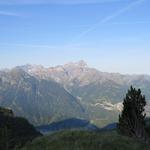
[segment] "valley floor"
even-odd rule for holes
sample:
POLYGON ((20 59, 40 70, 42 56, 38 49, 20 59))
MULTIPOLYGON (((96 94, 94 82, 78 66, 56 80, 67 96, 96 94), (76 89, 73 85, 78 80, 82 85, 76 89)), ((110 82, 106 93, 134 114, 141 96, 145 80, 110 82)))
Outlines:
POLYGON ((141 142, 135 139, 130 138, 119 135, 116 131, 101 132, 97 133, 96 132, 80 131, 64 131, 60 132, 35 139, 31 144, 29 144, 21 150, 150 150, 150 144, 141 143, 141 142))

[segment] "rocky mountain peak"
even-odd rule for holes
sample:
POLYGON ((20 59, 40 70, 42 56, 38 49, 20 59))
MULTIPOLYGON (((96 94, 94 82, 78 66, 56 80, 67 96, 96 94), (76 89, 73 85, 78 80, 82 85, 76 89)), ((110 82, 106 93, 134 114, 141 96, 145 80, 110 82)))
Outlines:
POLYGON ((71 62, 64 65, 64 67, 76 67, 83 68, 88 67, 87 63, 83 60, 81 60, 77 62, 71 62))
POLYGON ((83 60, 79 60, 81 61, 77 62, 78 65, 84 67, 88 67, 87 63, 83 60))
POLYGON ((17 67, 25 71, 26 72, 31 72, 29 71, 33 72, 32 71, 42 70, 46 69, 41 65, 35 65, 25 64, 27 65, 19 66, 17 67))

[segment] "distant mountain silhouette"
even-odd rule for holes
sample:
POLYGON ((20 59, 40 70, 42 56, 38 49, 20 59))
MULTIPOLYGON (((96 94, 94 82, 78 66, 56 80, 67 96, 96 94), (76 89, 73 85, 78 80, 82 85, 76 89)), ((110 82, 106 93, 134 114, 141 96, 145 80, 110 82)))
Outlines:
POLYGON ((110 124, 109 124, 100 129, 100 131, 107 131, 117 129, 117 123, 112 123, 110 124))
POLYGON ((80 130, 88 130, 93 131, 98 130, 98 127, 97 127, 89 122, 90 121, 80 119, 72 118, 71 119, 67 119, 62 121, 52 123, 52 124, 41 126, 37 127, 38 130, 42 133, 50 133, 63 130, 69 130, 73 129, 80 130))

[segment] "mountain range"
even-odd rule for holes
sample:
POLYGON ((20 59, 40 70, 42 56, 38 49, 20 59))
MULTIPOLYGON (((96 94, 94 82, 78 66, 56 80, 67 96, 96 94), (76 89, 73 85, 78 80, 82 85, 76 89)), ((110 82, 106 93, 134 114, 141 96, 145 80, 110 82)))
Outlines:
POLYGON ((99 126, 103 126, 107 124, 118 120, 118 115, 122 108, 122 102, 125 95, 129 87, 132 85, 137 88, 140 88, 146 97, 148 104, 146 108, 147 114, 150 115, 150 109, 149 105, 150 95, 150 75, 124 75, 117 73, 112 73, 102 72, 94 68, 89 67, 84 61, 80 61, 75 63, 73 62, 63 65, 58 65, 60 66, 46 68, 40 65, 30 65, 18 66, 12 69, 0 70, 0 106, 9 107, 14 111, 16 115, 26 117, 31 122, 36 125, 40 125, 47 124, 51 123, 55 121, 59 121, 64 119, 75 118, 85 119, 99 126))
POLYGON ((84 110, 82 106, 77 100, 75 97, 74 97, 69 93, 60 85, 53 81, 40 79, 42 80, 40 80, 32 76, 20 69, 16 68, 10 71, 6 72, 0 72, 0 104, 1 106, 11 108, 17 116, 21 116, 26 118, 31 122, 36 125, 41 124, 45 124, 49 122, 52 122, 56 120, 68 118, 73 117, 80 117, 84 114, 84 110))

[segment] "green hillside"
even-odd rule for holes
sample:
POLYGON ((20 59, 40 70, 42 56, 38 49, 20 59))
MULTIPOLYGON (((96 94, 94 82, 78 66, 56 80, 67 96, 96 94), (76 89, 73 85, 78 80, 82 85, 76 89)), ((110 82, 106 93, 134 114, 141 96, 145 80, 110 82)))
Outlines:
POLYGON ((36 130, 27 120, 23 118, 17 117, 14 116, 12 111, 8 109, 2 108, 0 106, 0 150, 16 150, 16 147, 21 147, 28 142, 32 141, 35 138, 39 136, 41 136, 42 135, 38 132, 36 130))
POLYGON ((29 144, 21 150, 142 150, 148 150, 150 149, 150 145, 148 145, 144 143, 139 142, 138 140, 126 137, 119 135, 116 131, 104 132, 95 133, 97 132, 78 131, 63 131, 65 132, 60 132, 46 136, 39 138, 35 140, 30 144, 29 144))

